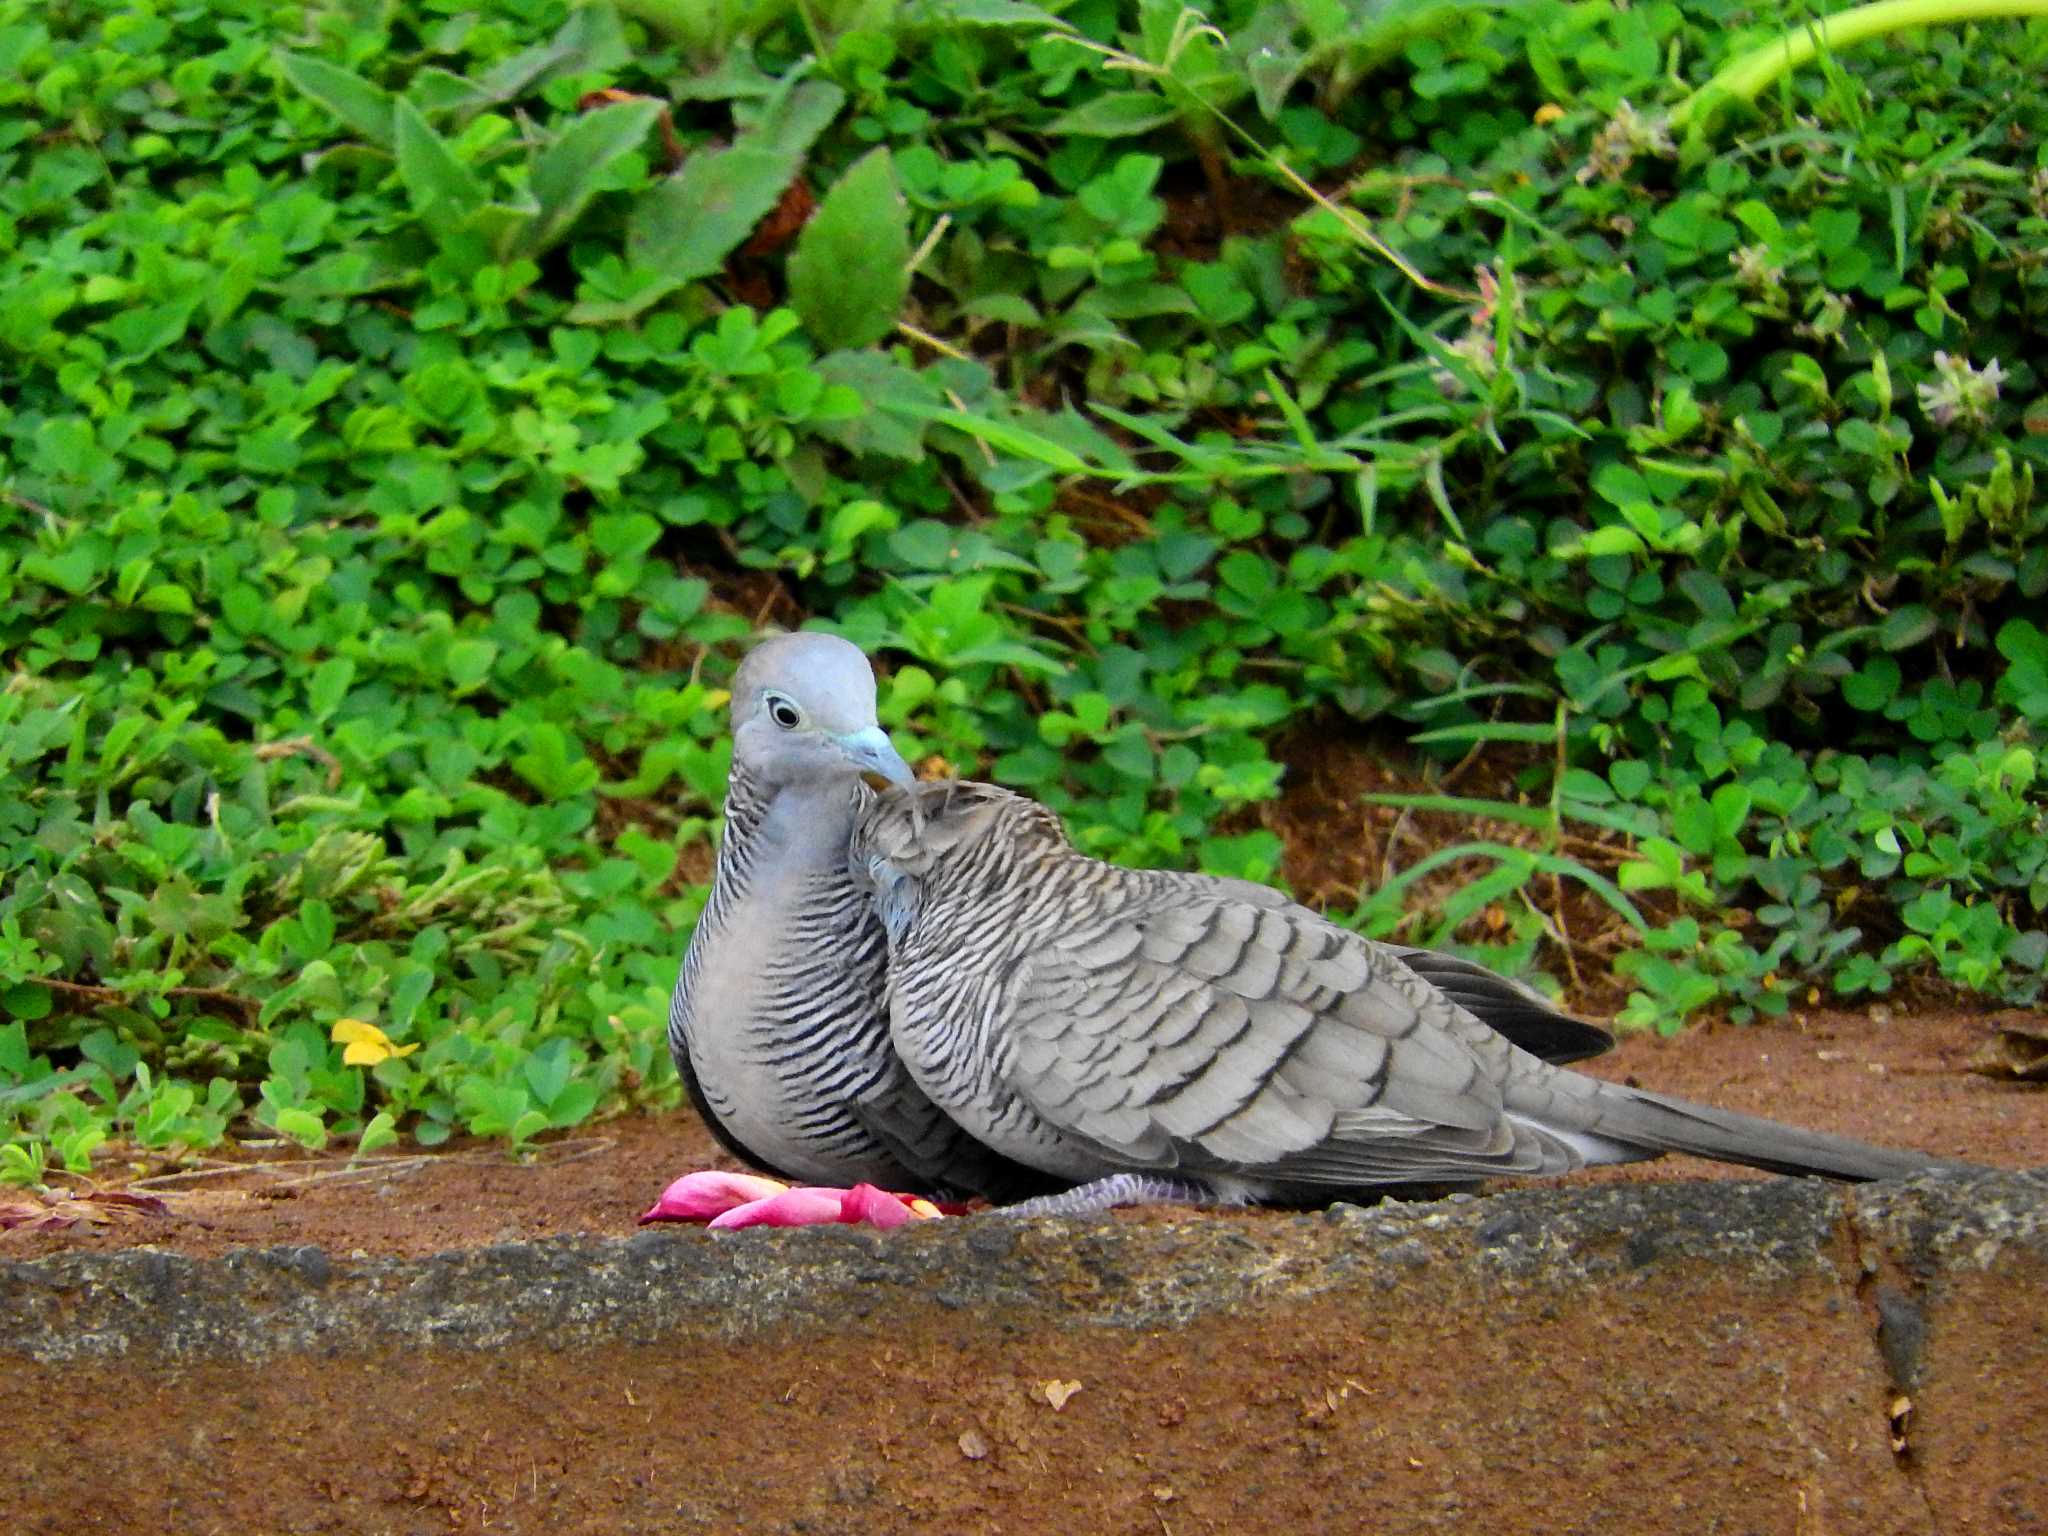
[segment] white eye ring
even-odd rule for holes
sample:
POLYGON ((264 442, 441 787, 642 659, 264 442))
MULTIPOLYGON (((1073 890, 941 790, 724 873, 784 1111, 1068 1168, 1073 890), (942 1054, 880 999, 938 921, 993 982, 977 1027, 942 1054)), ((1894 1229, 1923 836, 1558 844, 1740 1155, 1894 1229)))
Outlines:
POLYGON ((797 706, 785 696, 772 693, 766 696, 766 710, 772 721, 784 730, 793 730, 802 724, 803 715, 797 706))

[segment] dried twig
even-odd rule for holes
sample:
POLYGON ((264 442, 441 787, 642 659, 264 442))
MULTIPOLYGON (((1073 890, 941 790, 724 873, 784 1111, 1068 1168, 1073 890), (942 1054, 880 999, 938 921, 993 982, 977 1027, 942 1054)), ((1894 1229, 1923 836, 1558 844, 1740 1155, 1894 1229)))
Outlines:
POLYGON ((306 757, 322 763, 327 769, 329 791, 340 788, 343 777, 343 770, 338 758, 315 742, 310 736, 300 736, 259 744, 255 747, 254 754, 258 760, 268 761, 292 757, 306 757))

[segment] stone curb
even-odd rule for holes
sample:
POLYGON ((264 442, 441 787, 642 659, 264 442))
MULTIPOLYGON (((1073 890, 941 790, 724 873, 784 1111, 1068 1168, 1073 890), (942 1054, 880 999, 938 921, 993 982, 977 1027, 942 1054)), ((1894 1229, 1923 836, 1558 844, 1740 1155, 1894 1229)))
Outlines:
POLYGON ((0 1263, 0 1356, 47 1363, 134 1358, 266 1360, 293 1353, 336 1354, 417 1345, 472 1352, 539 1340, 558 1348, 652 1343, 679 1331, 736 1339, 766 1330, 830 1328, 917 1301, 1089 1328, 1169 1327, 1263 1303, 1303 1301, 1333 1290, 1383 1291, 1446 1268, 1490 1287, 1575 1293, 1636 1283, 1649 1271, 1688 1266, 1852 1287, 1884 1271, 1895 1294, 1937 1286, 1952 1272, 1988 1270, 2015 1249, 2048 1262, 2048 1178, 1984 1173, 1851 1188, 1803 1180, 1540 1189, 1276 1217, 1201 1212, 1021 1222, 988 1215, 887 1232, 839 1228, 716 1235, 663 1227, 622 1239, 576 1236, 447 1253, 420 1260, 339 1260, 314 1247, 241 1250, 210 1260, 145 1249, 0 1263), (1842 1273, 1844 1233, 1853 1235, 1864 1275, 1842 1273))

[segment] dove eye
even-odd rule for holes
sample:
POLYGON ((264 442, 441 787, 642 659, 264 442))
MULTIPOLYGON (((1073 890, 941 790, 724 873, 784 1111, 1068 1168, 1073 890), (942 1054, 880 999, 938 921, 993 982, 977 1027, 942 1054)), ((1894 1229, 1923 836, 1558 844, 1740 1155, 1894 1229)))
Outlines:
POLYGON ((796 729, 802 722, 802 714, 794 703, 782 695, 769 695, 767 702, 767 710, 770 717, 779 727, 788 730, 796 729))

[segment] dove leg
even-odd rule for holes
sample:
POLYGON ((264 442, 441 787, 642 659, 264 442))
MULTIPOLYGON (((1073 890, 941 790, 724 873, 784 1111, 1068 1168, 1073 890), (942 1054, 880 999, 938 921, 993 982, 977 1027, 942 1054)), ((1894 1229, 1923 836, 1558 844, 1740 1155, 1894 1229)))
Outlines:
POLYGON ((1197 1205, 1234 1204, 1203 1183, 1130 1173, 1095 1180, 1055 1194, 1042 1195, 997 1208, 991 1214, 1008 1217, 1063 1216, 1091 1214, 1123 1205, 1158 1203, 1197 1205))

